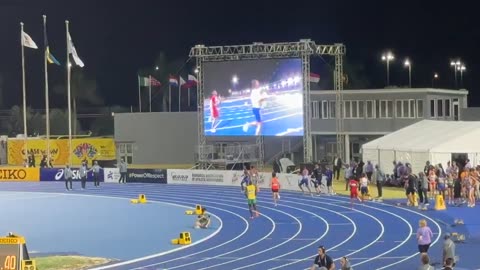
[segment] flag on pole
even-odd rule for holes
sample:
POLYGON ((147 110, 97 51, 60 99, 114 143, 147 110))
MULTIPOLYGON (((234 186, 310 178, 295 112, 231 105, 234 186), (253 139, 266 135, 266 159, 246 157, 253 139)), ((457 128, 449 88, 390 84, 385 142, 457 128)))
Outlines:
POLYGON ((178 84, 178 79, 174 76, 170 75, 169 78, 169 84, 172 86, 177 86, 178 84))
POLYGON ((161 85, 160 81, 159 81, 153 77, 151 75, 150 78, 150 82, 152 86, 161 86, 161 85))
POLYGON ((182 88, 183 86, 184 88, 186 84, 187 84, 185 80, 180 76, 179 75, 180 85, 178 85, 182 88))
POLYGON ((38 47, 31 37, 26 33, 22 31, 22 45, 26 47, 28 47, 34 49, 38 49, 38 47))
POLYGON ((309 81, 313 83, 318 83, 320 80, 320 76, 319 74, 311 73, 310 72, 309 81))
POLYGON ((141 87, 152 86, 161 86, 161 83, 156 79, 150 76, 151 77, 139 77, 139 83, 141 87))
POLYGON ((188 75, 188 80, 189 86, 196 86, 198 82, 197 78, 193 75, 188 74, 190 75, 188 75))
POLYGON ((70 33, 68 33, 68 46, 69 54, 72 54, 73 59, 76 65, 81 66, 79 67, 84 67, 84 63, 83 62, 79 57, 75 48, 73 42, 71 38, 70 33))
POLYGON ((48 63, 53 64, 60 65, 59 61, 50 53, 48 42, 46 26, 45 24, 44 31, 44 44, 45 52, 48 63))

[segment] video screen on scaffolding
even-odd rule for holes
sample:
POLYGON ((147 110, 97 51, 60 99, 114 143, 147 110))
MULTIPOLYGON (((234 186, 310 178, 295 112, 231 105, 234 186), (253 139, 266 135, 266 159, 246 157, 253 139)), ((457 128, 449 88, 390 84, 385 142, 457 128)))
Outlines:
POLYGON ((303 136, 304 131, 303 114, 303 92, 301 59, 280 59, 248 60, 225 62, 208 62, 203 64, 205 97, 204 104, 204 120, 205 136, 303 136))

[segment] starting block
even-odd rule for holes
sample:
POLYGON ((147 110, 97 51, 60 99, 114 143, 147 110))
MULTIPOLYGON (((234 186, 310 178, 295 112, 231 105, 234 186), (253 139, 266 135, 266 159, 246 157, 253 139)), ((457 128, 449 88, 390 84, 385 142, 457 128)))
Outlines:
POLYGON ((145 204, 147 201, 145 194, 140 194, 138 198, 139 199, 134 199, 130 200, 131 203, 135 204, 142 203, 140 204, 145 204))
POLYGON ((33 260, 22 260, 21 265, 21 269, 24 270, 37 270, 36 266, 36 262, 33 260))
POLYGON ((194 215, 194 211, 192 210, 186 210, 185 213, 187 215, 194 215))
POLYGON ((172 241, 170 242, 175 245, 187 245, 191 244, 191 236, 189 232, 181 232, 179 236, 179 238, 170 240, 172 241))
POLYGON ((435 208, 433 209, 438 210, 446 210, 446 207, 444 199, 442 195, 436 195, 435 202, 435 208))

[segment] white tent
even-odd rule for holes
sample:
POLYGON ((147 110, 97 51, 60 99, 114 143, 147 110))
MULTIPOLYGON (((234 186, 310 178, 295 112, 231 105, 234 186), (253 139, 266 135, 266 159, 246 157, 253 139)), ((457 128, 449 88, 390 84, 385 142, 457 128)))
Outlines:
POLYGON ((442 163, 445 168, 447 162, 451 160, 452 153, 467 154, 472 164, 475 165, 480 163, 480 122, 444 121, 424 120, 362 145, 363 161, 371 160, 374 164, 379 164, 388 175, 393 169, 393 161, 409 162, 412 166, 413 172, 417 173, 423 170, 426 160, 434 164, 442 163))

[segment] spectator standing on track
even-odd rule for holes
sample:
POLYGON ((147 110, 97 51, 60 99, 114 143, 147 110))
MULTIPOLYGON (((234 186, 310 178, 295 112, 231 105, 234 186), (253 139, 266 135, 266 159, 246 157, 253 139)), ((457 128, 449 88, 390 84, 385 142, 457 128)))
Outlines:
POLYGON ((380 202, 382 200, 383 192, 383 186, 386 179, 384 172, 380 169, 379 165, 375 165, 375 175, 377 190, 378 194, 377 198, 380 202))
POLYGON ((277 206, 277 202, 280 198, 280 194, 279 193, 281 185, 277 177, 275 172, 272 172, 272 178, 270 184, 271 190, 272 190, 274 205, 277 206))
POLYGON ((430 259, 428 255, 429 254, 422 254, 421 257, 421 264, 418 268, 418 270, 435 270, 435 268, 434 267, 430 265, 430 259))
POLYGON ((123 158, 122 158, 118 166, 119 170, 121 177, 120 175, 119 183, 126 183, 127 179, 127 164, 123 158))
POLYGON ((367 164, 365 166, 365 172, 369 181, 372 181, 372 176, 374 172, 374 167, 372 163, 370 162, 372 161, 367 161, 367 164))
POLYGON ((73 173, 69 165, 66 165, 65 169, 64 170, 64 175, 66 190, 73 190, 72 185, 72 181, 73 173))
POLYGON ((87 163, 86 161, 82 161, 82 164, 79 170, 79 174, 81 178, 81 188, 84 189, 86 188, 87 173, 88 173, 87 163))
POLYGON ((446 261, 449 259, 451 260, 450 266, 454 267, 456 262, 455 259, 455 252, 456 246, 454 242, 453 240, 452 242, 451 236, 448 232, 444 237, 443 249, 442 256, 442 261, 444 266, 448 266, 450 264, 446 261))
POLYGON ((431 230, 427 225, 427 220, 423 219, 419 221, 419 227, 416 234, 418 242, 418 249, 420 253, 427 253, 429 249, 433 235, 432 231, 431 230))
POLYGON ((326 250, 324 246, 319 246, 318 251, 318 255, 315 257, 313 265, 311 266, 310 270, 316 270, 318 266, 319 270, 333 270, 335 269, 335 265, 331 257, 326 254, 326 250))
POLYGON ((327 193, 330 195, 335 195, 335 193, 333 189, 333 171, 328 167, 326 167, 326 170, 324 174, 326 178, 327 193))
POLYGON ((353 170, 354 172, 354 165, 352 164, 348 165, 347 166, 345 172, 345 183, 346 181, 345 191, 348 191, 349 185, 349 183, 350 179, 354 176, 353 170))
POLYGON ((94 161, 94 165, 93 166, 89 171, 92 171, 93 173, 94 182, 94 186, 99 187, 100 185, 100 170, 104 169, 102 168, 98 165, 98 161, 94 161))
POLYGON ((343 164, 343 163, 342 159, 336 156, 335 157, 333 163, 333 169, 334 175, 336 178, 336 180, 339 180, 340 172, 341 168, 343 164))

